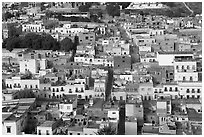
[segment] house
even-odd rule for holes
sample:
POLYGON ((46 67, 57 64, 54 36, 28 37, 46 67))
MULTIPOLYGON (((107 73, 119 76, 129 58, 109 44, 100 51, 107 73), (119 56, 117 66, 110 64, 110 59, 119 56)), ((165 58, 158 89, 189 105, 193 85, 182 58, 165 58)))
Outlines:
POLYGON ((100 124, 97 124, 93 122, 92 123, 90 122, 89 121, 88 125, 83 128, 84 135, 96 135, 96 134, 99 130, 99 128, 100 124))
POLYGON ((58 123, 59 122, 53 121, 44 121, 43 123, 37 126, 37 135, 54 135, 55 134, 57 129, 56 130, 58 123))
POLYGON ((157 60, 158 60, 160 66, 173 66, 173 65, 175 59, 184 58, 193 59, 194 57, 193 53, 191 52, 158 52, 157 56, 157 60))
POLYGON ((60 102, 59 106, 59 110, 61 113, 60 115, 62 116, 62 120, 64 117, 64 119, 69 118, 66 116, 74 116, 76 115, 77 103, 77 95, 64 95, 62 98, 62 102, 60 102))
POLYGON ((176 51, 176 44, 178 40, 177 35, 171 34, 165 34, 167 35, 163 35, 155 36, 156 44, 159 48, 160 46, 160 50, 167 52, 172 52, 176 51))
POLYGON ((78 34, 79 39, 79 43, 82 44, 90 44, 95 43, 95 33, 93 32, 82 32, 78 34))
POLYGON ((76 125, 74 126, 68 127, 68 135, 83 135, 83 127, 81 126, 76 125))
POLYGON ((42 24, 23 24, 22 27, 22 32, 45 32, 45 26, 42 24))
POLYGON ((125 120, 125 135, 137 135, 137 126, 138 128, 137 123, 137 118, 133 116, 127 116, 125 120))
POLYGON ((185 100, 186 104, 186 108, 193 109, 198 113, 201 114, 202 112, 202 107, 201 100, 199 99, 187 99, 185 100))
POLYGON ((111 93, 111 97, 114 101, 119 100, 126 100, 126 96, 125 87, 120 87, 118 88, 113 88, 111 93))
POLYGON ((198 72, 196 72, 197 68, 197 66, 196 68, 197 64, 195 60, 191 59, 187 59, 189 58, 185 59, 175 59, 174 62, 174 81, 198 81, 198 72))
POLYGON ((18 99, 5 101, 2 102, 2 134, 5 135, 22 135, 24 131, 25 132, 26 132, 28 117, 28 112, 33 109, 33 108, 35 105, 35 98, 26 98, 22 99, 18 99))
POLYGON ((10 77, 5 80, 6 87, 9 89, 15 90, 26 89, 38 89, 40 86, 39 87, 40 83, 39 79, 26 79, 21 76, 13 76, 15 77, 10 77))
POLYGON ((21 60, 19 61, 20 67, 20 73, 25 73, 29 71, 30 72, 33 74, 34 74, 38 73, 40 69, 46 69, 47 67, 47 60, 45 59, 39 59, 41 60, 33 59, 23 59, 25 60, 21 60))
POLYGON ((178 83, 180 94, 182 97, 183 98, 188 98, 186 99, 193 98, 202 98, 202 93, 201 95, 202 91, 202 83, 200 82, 180 82, 178 83))
POLYGON ((106 91, 106 80, 99 79, 95 79, 94 86, 94 96, 98 98, 104 98, 105 100, 105 96, 106 94, 105 95, 106 91))
POLYGON ((158 116, 163 116, 164 117, 171 114, 171 99, 169 95, 163 95, 165 96, 161 95, 157 97, 157 110, 156 111, 158 116))
POLYGON ((114 70, 118 70, 116 69, 121 70, 130 70, 131 68, 131 57, 129 56, 114 56, 113 61, 114 59, 114 70))
POLYGON ((164 84, 163 85, 163 90, 162 88, 163 94, 171 95, 170 96, 174 99, 180 98, 180 94, 179 87, 177 83, 166 83, 164 84))
POLYGON ((155 97, 153 97, 154 93, 153 88, 153 83, 149 82, 147 83, 139 83, 139 86, 138 91, 141 96, 142 94, 143 100, 151 100, 155 97))
POLYGON ((144 121, 143 118, 144 120, 144 110, 143 105, 141 100, 139 101, 135 99, 128 99, 126 105, 125 103, 126 116, 128 117, 132 117, 136 118, 137 124, 137 125, 142 126, 144 121))

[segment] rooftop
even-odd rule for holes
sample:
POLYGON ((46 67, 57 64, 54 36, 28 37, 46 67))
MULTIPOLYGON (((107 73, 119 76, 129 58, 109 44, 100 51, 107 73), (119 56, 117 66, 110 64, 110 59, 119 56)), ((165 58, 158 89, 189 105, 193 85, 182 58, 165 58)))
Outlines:
POLYGON ((160 54, 193 54, 193 52, 188 51, 190 52, 184 51, 178 51, 176 52, 157 52, 160 54))
POLYGON ((99 129, 99 124, 98 124, 91 122, 89 123, 88 124, 87 128, 95 128, 99 129))
POLYGON ((102 109, 102 107, 104 103, 103 99, 97 99, 93 101, 95 102, 92 107, 91 105, 90 108, 95 108, 102 109))
POLYGON ((77 94, 73 94, 75 95, 65 95, 64 94, 62 103, 71 104, 76 100, 77 100, 77 94))
POLYGON ((68 127, 68 130, 71 131, 76 131, 83 132, 83 127, 76 125, 74 126, 72 126, 68 127))
POLYGON ((46 121, 38 126, 42 127, 52 127, 53 125, 56 121, 46 121))

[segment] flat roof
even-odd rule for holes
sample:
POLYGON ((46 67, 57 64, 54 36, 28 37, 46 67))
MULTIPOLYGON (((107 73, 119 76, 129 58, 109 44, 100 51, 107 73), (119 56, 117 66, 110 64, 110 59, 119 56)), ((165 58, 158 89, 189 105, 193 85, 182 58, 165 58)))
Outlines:
POLYGON ((188 51, 190 52, 185 51, 181 51, 173 52, 163 52, 161 51, 157 53, 162 54, 193 54, 193 52, 192 52, 188 51))
POLYGON ((89 123, 87 127, 88 128, 97 128, 98 129, 100 124, 93 123, 89 123))
POLYGON ((38 126, 40 127, 52 127, 53 125, 56 121, 47 121, 43 122, 43 123, 38 126))
POLYGON ((83 127, 79 126, 75 125, 77 126, 74 126, 68 127, 68 131, 78 131, 83 132, 83 127))

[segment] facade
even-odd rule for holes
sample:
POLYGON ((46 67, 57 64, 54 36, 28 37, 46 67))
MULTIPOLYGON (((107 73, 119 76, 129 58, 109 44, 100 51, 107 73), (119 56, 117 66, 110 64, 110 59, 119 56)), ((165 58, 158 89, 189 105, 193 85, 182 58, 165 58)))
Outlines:
POLYGON ((82 32, 84 33, 79 33, 79 43, 82 44, 91 44, 95 43, 95 33, 93 32, 82 32))
POLYGON ((183 98, 188 98, 186 99, 191 98, 202 98, 202 86, 201 82, 180 82, 178 83, 180 94, 182 97, 183 98))
POLYGON ((41 124, 38 126, 37 127, 37 135, 53 135, 56 131, 55 127, 56 129, 56 123, 58 122, 52 121, 45 121, 45 122, 41 124))
POLYGON ((122 69, 120 70, 124 69, 128 69, 127 70, 131 69, 131 57, 129 56, 114 56, 114 69, 122 69))

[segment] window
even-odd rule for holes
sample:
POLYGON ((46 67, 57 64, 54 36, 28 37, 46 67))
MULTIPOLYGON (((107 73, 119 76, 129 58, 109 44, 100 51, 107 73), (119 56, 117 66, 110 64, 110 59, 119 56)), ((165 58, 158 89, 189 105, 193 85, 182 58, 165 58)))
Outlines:
POLYGON ((196 90, 192 89, 192 93, 195 93, 195 91, 196 90))
POLYGON ((36 88, 38 88, 38 85, 36 85, 36 88))
POLYGON ((27 88, 27 85, 25 85, 25 88, 27 88))
POLYGON ((77 135, 80 135, 80 133, 77 133, 77 135))
POLYGON ((189 99, 189 95, 187 95, 187 99, 189 99))
POLYGON ((72 135, 72 133, 69 134, 72 135))
POLYGON ((187 78, 183 77, 183 81, 187 80, 185 79, 187 78))
POLYGON ((187 67, 188 71, 190 68, 188 65, 187 67))
POLYGON ((86 36, 85 39, 88 40, 88 38, 90 37, 86 36))
POLYGON ((197 93, 200 93, 200 89, 197 89, 197 93))
POLYGON ((164 91, 167 91, 167 87, 165 87, 164 91))
POLYGON ((39 135, 41 135, 41 130, 37 130, 39 131, 39 135))
POLYGON ((192 95, 193 100, 195 97, 195 95, 192 95))
POLYGON ((31 90, 32 89, 32 85, 30 85, 31 90))
POLYGON ((64 91, 63 87, 61 87, 61 91, 64 91))
POLYGON ((200 95, 197 95, 198 100, 200 97, 200 95))
POLYGON ((190 90, 188 89, 187 88, 186 93, 190 93, 190 90))
POLYGON ((7 133, 11 133, 11 127, 9 126, 5 127, 7 128, 7 133))
POLYGON ((193 81, 193 79, 191 75, 190 77, 190 81, 193 81))
POLYGON ((172 91, 172 87, 170 87, 169 91, 172 91))
POLYGON ((69 106, 67 106, 68 111, 71 107, 69 106))
POLYGON ((178 91, 178 89, 179 88, 175 87, 175 91, 178 91))
POLYGON ((46 130, 46 135, 49 135, 49 130, 46 130))
POLYGON ((112 114, 116 114, 116 112, 112 112, 112 114))

